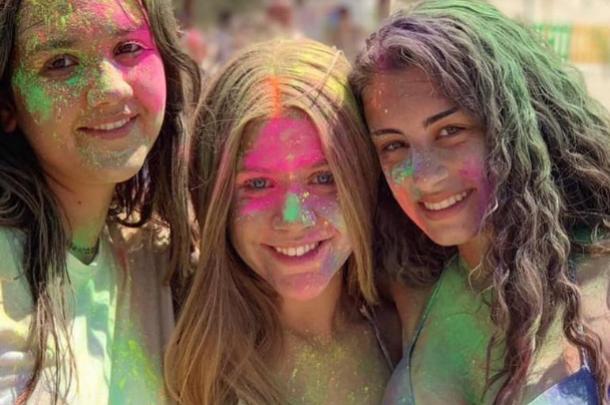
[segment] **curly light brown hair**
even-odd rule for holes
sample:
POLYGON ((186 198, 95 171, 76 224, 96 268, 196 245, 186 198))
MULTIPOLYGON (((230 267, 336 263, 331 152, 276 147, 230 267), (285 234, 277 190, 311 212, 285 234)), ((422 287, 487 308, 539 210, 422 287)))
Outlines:
MULTIPOLYGON (((423 69, 444 94, 483 124, 488 152, 486 171, 493 185, 492 200, 483 219, 482 230, 491 240, 480 262, 489 273, 494 295, 490 313, 496 329, 489 348, 501 343, 505 345, 504 360, 501 371, 488 379, 488 385, 501 380, 501 386, 495 398, 497 404, 518 402, 535 354, 555 317, 562 316, 564 334, 569 341, 586 352, 598 384, 600 402, 606 401, 608 365, 603 356, 600 337, 588 328, 581 315, 581 294, 570 273, 573 253, 609 253, 598 241, 598 234, 607 232, 610 225, 610 124, 607 110, 588 95, 579 73, 546 48, 533 31, 506 17, 486 2, 467 0, 433 0, 420 3, 407 12, 398 12, 368 39, 366 48, 358 57, 351 81, 362 108, 362 93, 377 72, 403 70, 413 66, 423 69), (575 235, 580 228, 590 231, 594 242, 583 244, 575 235)), ((386 182, 381 181, 376 250, 381 267, 404 282, 417 286, 430 285, 437 280, 443 266, 457 249, 437 246, 401 211, 386 182)))

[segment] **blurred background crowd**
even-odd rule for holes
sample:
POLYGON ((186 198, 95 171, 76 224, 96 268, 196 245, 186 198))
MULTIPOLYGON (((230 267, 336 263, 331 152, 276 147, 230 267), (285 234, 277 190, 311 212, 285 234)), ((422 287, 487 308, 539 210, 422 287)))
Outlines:
MULTIPOLYGON (((239 49, 252 43, 276 37, 309 37, 337 47, 353 60, 364 43, 366 36, 376 28, 381 21, 395 10, 409 5, 414 0, 174 0, 176 13, 185 31, 183 39, 185 48, 207 73, 212 74, 239 49)), ((561 56, 576 65, 582 72, 592 95, 600 100, 610 109, 610 0, 490 0, 499 8, 508 15, 536 29, 561 56)))

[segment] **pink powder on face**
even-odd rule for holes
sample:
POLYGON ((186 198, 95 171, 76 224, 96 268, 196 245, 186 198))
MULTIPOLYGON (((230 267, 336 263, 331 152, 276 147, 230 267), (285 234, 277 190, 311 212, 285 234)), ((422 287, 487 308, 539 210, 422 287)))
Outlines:
POLYGON ((312 194, 300 186, 290 186, 276 185, 274 189, 266 192, 265 195, 246 198, 242 201, 238 210, 240 216, 249 216, 270 210, 277 211, 282 211, 290 196, 295 196, 299 199, 300 205, 299 211, 297 217, 301 220, 306 217, 310 217, 312 212, 318 212, 324 214, 325 217, 330 218, 338 215, 338 204, 334 195, 328 196, 323 196, 312 194))
POLYGON ((459 171, 459 175, 478 185, 479 202, 478 202, 479 212, 481 216, 486 212, 493 190, 486 173, 486 169, 483 161, 478 162, 473 160, 467 160, 459 171))
POLYGON ((246 153, 243 162, 243 169, 255 173, 259 173, 264 177, 270 177, 274 184, 272 188, 259 195, 250 198, 246 198, 239 211, 241 215, 248 215, 270 209, 278 209, 284 205, 289 194, 296 195, 300 202, 302 209, 310 210, 311 194, 300 185, 286 185, 280 180, 286 178, 291 182, 298 178, 300 170, 305 170, 325 161, 317 129, 308 119, 283 117, 267 120, 260 129, 255 140, 246 153))
MULTIPOLYGON (((152 113, 163 113, 166 105, 166 98, 167 94, 166 90, 165 73, 163 65, 156 63, 146 63, 146 60, 142 60, 137 69, 132 68, 127 76, 127 80, 134 84, 134 90, 143 101, 145 100, 148 107, 152 113), (161 78, 157 80, 152 80, 149 78, 161 78)), ((144 55, 143 58, 147 58, 153 55, 144 55)))
MULTIPOLYGON (((128 70, 127 80, 131 82, 139 84, 139 89, 134 89, 134 93, 138 92, 140 98, 144 99, 152 112, 157 113, 164 111, 166 103, 166 91, 165 72, 162 64, 154 63, 148 63, 148 59, 154 59, 158 52, 154 38, 149 26, 148 21, 141 8, 136 9, 132 4, 132 7, 125 6, 124 11, 115 10, 113 20, 117 28, 128 27, 132 26, 135 21, 141 21, 143 24, 141 29, 130 34, 130 41, 134 40, 140 43, 145 49, 139 57, 137 68, 128 70)), ((133 2, 137 4, 141 6, 139 2, 133 2)))
POLYGON ((270 283, 281 296, 305 300, 316 297, 340 269, 351 253, 351 245, 338 200, 337 190, 323 150, 319 132, 310 119, 292 114, 288 116, 275 117, 248 128, 245 135, 247 145, 238 170, 231 232, 234 245, 242 258, 254 271, 270 283), (310 259, 299 262, 284 262, 266 246, 282 246, 288 244, 311 243, 315 241, 323 243, 310 259))
POLYGON ((244 159, 244 170, 291 173, 303 168, 314 165, 325 160, 317 130, 309 120, 283 117, 268 119, 260 130, 259 135, 244 159), (313 131, 317 136, 306 136, 313 131), (297 157, 294 152, 296 148, 299 152, 297 157))
POLYGON ((463 163, 462 167, 458 172, 461 176, 473 181, 477 181, 484 177, 484 172, 485 172, 484 168, 475 161, 470 160, 463 163))

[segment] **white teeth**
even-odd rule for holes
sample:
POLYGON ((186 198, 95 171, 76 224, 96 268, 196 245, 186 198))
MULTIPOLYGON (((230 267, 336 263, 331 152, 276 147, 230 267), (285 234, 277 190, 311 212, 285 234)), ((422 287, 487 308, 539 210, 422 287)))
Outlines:
POLYGON ((307 253, 314 249, 318 246, 319 242, 318 243, 314 243, 306 245, 295 247, 286 248, 274 247, 277 252, 285 255, 293 257, 297 257, 302 256, 307 253))
POLYGON ((437 203, 433 203, 423 202, 425 208, 431 210, 436 211, 448 208, 463 200, 468 194, 468 191, 464 191, 463 193, 457 194, 437 203))
POLYGON ((116 129, 121 127, 128 123, 131 119, 127 118, 122 120, 114 123, 101 125, 100 126, 92 127, 92 129, 97 130, 103 130, 108 131, 116 129))

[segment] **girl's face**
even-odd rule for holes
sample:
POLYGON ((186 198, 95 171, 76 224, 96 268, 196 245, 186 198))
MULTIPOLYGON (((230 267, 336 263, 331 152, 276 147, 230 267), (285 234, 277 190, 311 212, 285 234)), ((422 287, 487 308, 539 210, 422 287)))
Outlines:
POLYGON ((243 261, 255 272, 266 281, 285 299, 309 300, 318 296, 334 277, 340 277, 340 270, 351 253, 351 245, 338 199, 336 186, 323 151, 318 131, 311 120, 303 114, 291 111, 291 114, 267 120, 247 126, 245 134, 246 147, 240 160, 236 180, 235 199, 232 206, 231 235, 233 244, 243 261))
POLYGON ((445 246, 460 246, 474 241, 479 234, 481 222, 489 201, 490 189, 485 170, 486 149, 483 130, 473 118, 441 94, 423 71, 415 68, 410 68, 406 70, 375 75, 371 85, 366 88, 364 96, 365 114, 376 149, 387 181, 396 199, 406 214, 437 244, 445 246))
POLYGON ((137 0, 25 0, 20 8, 11 83, 15 99, 18 124, 33 148, 46 173, 55 180, 66 185, 76 182, 92 184, 121 182, 135 175, 141 167, 159 132, 163 121, 166 97, 166 83, 162 60, 142 9, 137 0))

